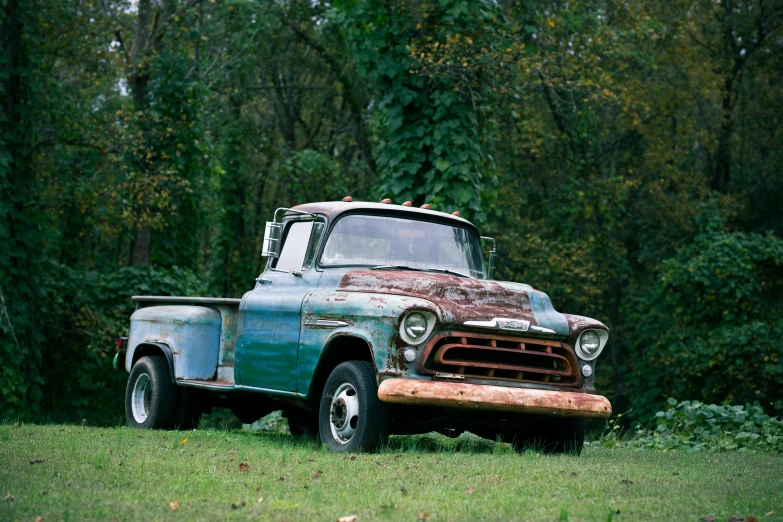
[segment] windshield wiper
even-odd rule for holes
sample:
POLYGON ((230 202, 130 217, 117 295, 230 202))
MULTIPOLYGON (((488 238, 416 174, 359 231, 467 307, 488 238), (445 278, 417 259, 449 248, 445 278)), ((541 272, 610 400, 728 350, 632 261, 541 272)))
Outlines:
POLYGON ((433 267, 429 267, 425 269, 428 271, 445 273, 462 277, 473 278, 473 276, 461 272, 443 268, 433 267))
POLYGON ((422 269, 408 266, 406 265, 379 265, 370 268, 373 270, 396 269, 418 271, 422 271, 422 269))

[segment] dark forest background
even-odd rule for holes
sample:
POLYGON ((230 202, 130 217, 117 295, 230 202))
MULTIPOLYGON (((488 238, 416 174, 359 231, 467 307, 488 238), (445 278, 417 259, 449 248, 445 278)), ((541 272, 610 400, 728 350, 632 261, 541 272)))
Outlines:
POLYGON ((598 371, 598 389, 610 397, 617 412, 633 409, 628 418, 645 418, 669 397, 735 403, 758 400, 770 413, 781 415, 783 396, 783 0, 416 1, 106 0, 0 0, 0 418, 121 423, 125 374, 111 369, 117 335, 127 331, 133 293, 240 297, 260 272, 263 225, 276 207, 352 196, 358 200, 430 203, 436 210, 459 210, 499 243, 498 278, 529 283, 549 293, 557 310, 597 317, 613 331, 598 371))

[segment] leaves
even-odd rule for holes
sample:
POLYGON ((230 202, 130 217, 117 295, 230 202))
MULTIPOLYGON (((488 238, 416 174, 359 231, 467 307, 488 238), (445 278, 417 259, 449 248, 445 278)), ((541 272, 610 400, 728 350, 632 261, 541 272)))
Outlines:
POLYGON ((249 471, 250 468, 248 463, 246 462, 241 462, 239 465, 239 470, 240 472, 249 471))
POLYGON ((178 500, 173 500, 175 501, 169 502, 169 510, 171 511, 175 511, 179 509, 180 505, 178 500))
POLYGON ((752 405, 738 406, 707 404, 696 401, 684 401, 668 400, 668 410, 658 412, 654 418, 656 425, 654 429, 648 429, 638 426, 632 436, 624 441, 620 441, 618 430, 613 428, 602 437, 601 443, 609 447, 622 446, 663 450, 678 449, 692 451, 725 451, 743 449, 753 449, 783 452, 783 420, 767 415, 757 401, 752 405))

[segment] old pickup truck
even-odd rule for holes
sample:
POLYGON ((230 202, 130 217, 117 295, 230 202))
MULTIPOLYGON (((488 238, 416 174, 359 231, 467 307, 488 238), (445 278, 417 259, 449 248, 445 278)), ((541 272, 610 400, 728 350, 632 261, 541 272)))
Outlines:
POLYGON ((608 328, 597 320, 557 312, 546 294, 525 284, 493 280, 496 252, 494 239, 480 236, 475 226, 455 213, 451 214, 405 204, 355 202, 348 196, 343 201, 306 204, 277 210, 272 221, 267 223, 263 249, 268 263, 252 289, 240 299, 192 297, 137 296, 129 333, 115 359, 129 373, 125 401, 127 421, 132 428, 195 428, 204 412, 214 407, 229 407, 239 419, 248 424, 273 411, 283 410, 293 435, 311 433, 333 451, 370 451, 383 444, 390 433, 409 434, 437 431, 453 437, 467 430, 480 436, 509 443, 520 450, 531 447, 550 452, 581 452, 587 418, 608 418, 612 405, 594 390, 595 362, 608 341, 608 328))

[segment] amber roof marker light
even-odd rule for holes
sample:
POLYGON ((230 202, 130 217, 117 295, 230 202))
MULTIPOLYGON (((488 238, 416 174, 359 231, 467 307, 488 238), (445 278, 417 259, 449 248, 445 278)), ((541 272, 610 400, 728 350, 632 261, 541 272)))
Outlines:
POLYGON ((387 198, 381 200, 381 203, 386 204, 390 204, 392 203, 391 199, 387 198))
POLYGON ((457 217, 460 217, 460 213, 459 211, 455 211, 451 213, 453 215, 457 217))
POLYGON ((429 209, 431 208, 430 205, 425 203, 426 204, 421 205, 420 208, 425 209, 429 209))
POLYGON ((404 201, 406 202, 402 203, 402 206, 411 207, 412 207, 412 202, 410 201, 404 201))
POLYGON ((344 203, 345 202, 353 202, 353 198, 351 196, 347 196, 343 198, 344 203))

